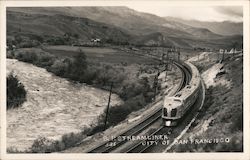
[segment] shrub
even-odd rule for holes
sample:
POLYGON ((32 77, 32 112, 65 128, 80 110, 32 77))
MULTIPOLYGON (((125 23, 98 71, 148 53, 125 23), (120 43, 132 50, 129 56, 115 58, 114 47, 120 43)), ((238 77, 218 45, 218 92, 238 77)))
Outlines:
POLYGON ((242 108, 244 107, 241 107, 241 108, 236 111, 237 112, 232 112, 233 116, 231 119, 232 124, 230 128, 231 130, 231 132, 239 131, 243 131, 243 110, 242 108))
POLYGON ((8 147, 7 149, 7 153, 27 153, 29 151, 21 151, 14 147, 8 147))
POLYGON ((19 81, 16 76, 12 75, 14 74, 12 72, 7 78, 7 109, 15 108, 19 106, 24 102, 26 101, 26 92, 24 87, 22 83, 20 82, 19 81))
POLYGON ((55 142, 51 140, 44 137, 39 137, 39 138, 35 140, 31 147, 31 149, 30 149, 32 153, 47 153, 54 152, 55 150, 55 142))
POLYGON ((86 56, 83 52, 79 51, 81 52, 76 56, 74 58, 72 63, 70 63, 69 67, 68 65, 67 75, 70 77, 67 77, 73 80, 76 81, 84 82, 84 80, 85 72, 87 68, 87 63, 86 56))
POLYGON ((62 138, 61 142, 64 144, 64 147, 69 148, 74 146, 82 140, 85 136, 80 132, 81 133, 71 133, 63 135, 62 138))
POLYGON ((136 111, 142 108, 146 105, 145 97, 141 94, 136 96, 135 97, 128 100, 124 102, 124 104, 110 108, 108 118, 108 124, 109 126, 118 124, 120 122, 124 120, 132 111, 136 111))
POLYGON ((30 52, 25 52, 27 53, 22 52, 18 52, 16 56, 17 59, 24 62, 33 63, 34 64, 35 60, 36 62, 38 58, 37 54, 30 52))
POLYGON ((7 58, 11 59, 15 58, 13 51, 7 51, 6 55, 7 57, 7 58))
POLYGON ((90 85, 94 84, 96 82, 95 79, 96 81, 98 74, 101 72, 99 72, 94 68, 89 69, 85 70, 84 76, 83 80, 84 78, 84 82, 90 85))
POLYGON ((66 76, 70 63, 71 63, 69 59, 56 59, 51 67, 48 68, 48 72, 49 71, 55 74, 55 75, 62 76, 62 77, 66 76))
POLYGON ((40 43, 38 41, 34 40, 27 40, 25 41, 24 41, 20 43, 19 42, 19 46, 18 44, 19 48, 30 48, 35 47, 40 45, 40 43))
POLYGON ((243 150, 243 137, 242 132, 236 134, 230 138, 230 142, 228 143, 221 143, 216 146, 215 150, 221 152, 242 152, 243 150))
POLYGON ((49 66, 53 64, 56 58, 55 56, 50 54, 46 52, 41 52, 37 53, 37 62, 35 63, 41 64, 45 66, 49 66))

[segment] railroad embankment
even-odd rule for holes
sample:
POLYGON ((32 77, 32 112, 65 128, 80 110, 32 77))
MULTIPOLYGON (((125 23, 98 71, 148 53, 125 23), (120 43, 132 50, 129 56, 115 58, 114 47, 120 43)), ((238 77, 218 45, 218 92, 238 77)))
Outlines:
POLYGON ((179 84, 181 81, 181 71, 175 67, 174 66, 172 70, 167 72, 167 76, 166 78, 166 73, 165 71, 160 74, 158 78, 161 88, 159 95, 157 95, 156 102, 158 103, 152 103, 137 111, 135 111, 128 115, 128 117, 123 121, 117 125, 111 127, 104 131, 85 138, 84 140, 83 138, 81 145, 74 147, 68 149, 63 151, 65 153, 82 153, 88 151, 89 149, 98 145, 102 142, 115 136, 125 131, 132 126, 149 115, 153 113, 156 109, 163 106, 161 98, 163 94, 167 95, 171 93, 172 91, 177 89, 179 84))
POLYGON ((231 55, 225 55, 224 59, 220 64, 219 56, 222 56, 214 53, 202 53, 198 59, 198 57, 194 57, 190 60, 201 70, 202 76, 206 86, 206 97, 204 105, 198 117, 189 130, 182 139, 182 141, 172 148, 172 151, 177 152, 198 152, 231 151, 243 151, 243 78, 243 54, 231 55))

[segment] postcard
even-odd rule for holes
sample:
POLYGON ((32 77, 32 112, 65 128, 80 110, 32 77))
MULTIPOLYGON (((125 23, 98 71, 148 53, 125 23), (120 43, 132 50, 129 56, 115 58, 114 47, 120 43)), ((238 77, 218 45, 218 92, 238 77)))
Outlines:
POLYGON ((21 1, 1 1, 1 114, 1 159, 145 159, 249 159, 249 95, 249 68, 250 64, 249 49, 249 1, 91 1, 21 1))

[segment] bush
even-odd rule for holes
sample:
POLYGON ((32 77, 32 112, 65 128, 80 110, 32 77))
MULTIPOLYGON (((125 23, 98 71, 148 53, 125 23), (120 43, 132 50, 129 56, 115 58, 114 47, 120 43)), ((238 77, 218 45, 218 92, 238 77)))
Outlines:
POLYGON ((122 85, 122 89, 120 93, 119 92, 120 97, 124 99, 125 100, 129 99, 136 96, 137 95, 144 94, 142 95, 146 97, 148 96, 147 92, 148 93, 152 91, 152 88, 150 88, 149 81, 148 82, 147 78, 146 78, 139 80, 133 83, 124 84, 122 85))
POLYGON ((56 75, 63 77, 66 76, 69 66, 71 62, 71 60, 67 58, 65 59, 56 59, 53 64, 49 69, 48 67, 48 71, 49 71, 55 74, 56 75))
POLYGON ((39 138, 35 140, 31 147, 31 149, 30 149, 32 153, 49 153, 55 151, 54 147, 55 149, 54 144, 55 142, 51 140, 44 137, 39 137, 39 138))
POLYGON ((17 148, 13 147, 8 147, 7 149, 7 153, 26 153, 30 152, 26 150, 24 151, 18 150, 17 148))
POLYGON ((15 58, 15 56, 13 52, 14 51, 7 51, 6 55, 7 57, 7 58, 11 59, 15 58))
POLYGON ((215 149, 215 151, 224 152, 242 152, 243 150, 243 137, 242 132, 240 133, 238 133, 230 138, 230 142, 228 143, 222 143, 217 145, 215 149))
POLYGON ((69 148, 74 146, 82 140, 85 136, 81 133, 68 133, 70 134, 66 134, 62 136, 62 140, 61 141, 64 145, 65 148, 69 148))
POLYGON ((41 44, 37 41, 33 40, 26 40, 28 41, 24 41, 20 43, 19 43, 18 47, 21 48, 30 48, 35 47, 40 45, 41 44))
POLYGON ((233 116, 232 114, 233 117, 230 119, 232 123, 231 128, 230 126, 231 132, 243 131, 243 110, 242 108, 244 107, 241 107, 241 108, 234 112, 232 112, 233 116))
POLYGON ((142 108, 146 105, 145 97, 141 94, 135 97, 128 100, 124 102, 124 104, 110 108, 108 118, 108 125, 110 126, 115 125, 124 120, 132 111, 136 111, 142 108))
POLYGON ((12 75, 14 74, 12 72, 7 78, 7 109, 15 108, 19 106, 24 102, 26 101, 26 92, 24 87, 22 83, 20 83, 16 76, 12 75))
POLYGON ((81 52, 76 56, 73 58, 73 62, 68 64, 70 65, 68 66, 66 76, 72 80, 82 82, 84 82, 85 77, 83 76, 85 76, 85 72, 87 68, 87 63, 86 56, 83 52, 79 51, 81 52))
POLYGON ((30 52, 25 52, 27 53, 22 52, 18 52, 16 56, 17 59, 21 61, 30 63, 34 64, 35 60, 36 62, 38 58, 37 54, 30 52))
POLYGON ((96 81, 95 80, 97 79, 98 75, 100 72, 97 70, 93 68, 85 70, 84 78, 84 82, 90 85, 94 84, 96 81))

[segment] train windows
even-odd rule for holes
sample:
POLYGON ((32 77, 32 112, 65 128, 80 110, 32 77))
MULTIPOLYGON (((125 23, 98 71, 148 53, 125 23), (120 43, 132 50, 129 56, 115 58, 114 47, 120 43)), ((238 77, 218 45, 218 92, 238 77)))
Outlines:
POLYGON ((168 115, 167 108, 163 108, 163 115, 166 116, 168 115))
POLYGON ((175 117, 177 112, 177 109, 175 108, 171 110, 171 117, 175 117))
POLYGON ((181 97, 181 94, 179 93, 174 96, 176 97, 181 97))

